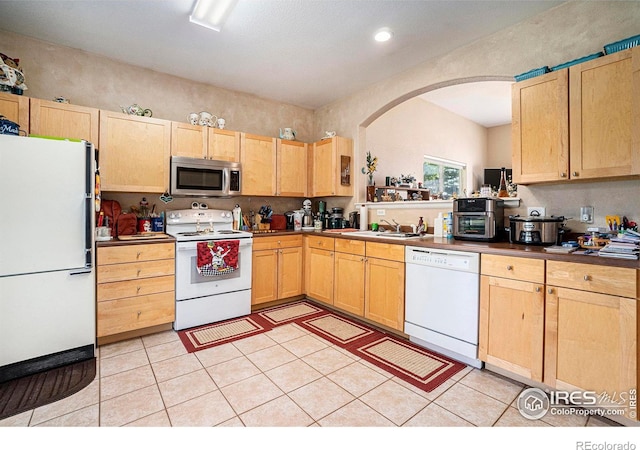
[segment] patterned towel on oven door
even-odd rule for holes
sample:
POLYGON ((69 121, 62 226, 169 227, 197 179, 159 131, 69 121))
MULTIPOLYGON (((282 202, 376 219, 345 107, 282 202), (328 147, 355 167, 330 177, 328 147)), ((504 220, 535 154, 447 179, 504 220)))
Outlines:
POLYGON ((225 275, 233 272, 239 268, 239 240, 219 240, 218 241, 198 242, 197 247, 197 257, 196 266, 199 274, 203 276, 216 276, 225 275))

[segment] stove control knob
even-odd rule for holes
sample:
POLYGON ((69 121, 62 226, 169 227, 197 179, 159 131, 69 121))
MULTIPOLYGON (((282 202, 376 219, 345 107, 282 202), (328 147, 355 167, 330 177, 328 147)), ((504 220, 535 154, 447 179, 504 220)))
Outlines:
POLYGON ((174 212, 170 212, 172 213, 169 213, 169 217, 170 219, 174 219, 176 218, 176 214, 174 212))

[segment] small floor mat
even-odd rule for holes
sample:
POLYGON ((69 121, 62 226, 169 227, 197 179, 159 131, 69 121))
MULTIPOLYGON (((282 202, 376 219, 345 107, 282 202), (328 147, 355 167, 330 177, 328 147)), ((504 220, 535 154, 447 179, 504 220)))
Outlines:
POLYGON ((96 378, 96 357, 87 360, 67 365, 31 375, 0 383, 0 420, 39 407, 58 401, 78 392, 87 386, 96 378))
POLYGON ((180 338, 189 353, 204 349, 209 348, 239 339, 248 337, 271 330, 273 326, 256 314, 248 316, 184 330, 177 332, 180 338))
POLYGON ((282 325, 298 319, 319 313, 325 313, 326 311, 307 302, 299 302, 271 308, 265 311, 259 312, 257 314, 264 318, 274 325, 282 325))
POLYGON ((304 328, 322 337, 339 346, 346 347, 355 341, 371 335, 376 332, 369 328, 347 319, 331 313, 323 315, 323 316, 295 322, 304 328))

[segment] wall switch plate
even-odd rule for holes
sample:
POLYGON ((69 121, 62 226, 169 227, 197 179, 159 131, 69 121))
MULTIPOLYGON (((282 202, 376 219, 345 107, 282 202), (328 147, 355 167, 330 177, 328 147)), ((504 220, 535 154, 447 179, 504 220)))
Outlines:
POLYGON ((527 215, 531 217, 533 212, 534 214, 532 215, 537 216, 546 216, 546 208, 541 206, 537 206, 533 207, 527 207, 527 215))
POLYGON ((590 206, 585 206, 580 208, 580 222, 585 223, 593 223, 594 221, 594 207, 590 206))
POLYGON ((384 209, 378 209, 377 212, 377 216, 385 216, 386 214, 386 210, 384 209))

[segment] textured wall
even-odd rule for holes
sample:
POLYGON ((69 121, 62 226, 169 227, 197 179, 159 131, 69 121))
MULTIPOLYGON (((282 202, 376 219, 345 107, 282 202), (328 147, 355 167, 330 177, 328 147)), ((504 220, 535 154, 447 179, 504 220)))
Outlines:
POLYGON ((0 51, 21 61, 28 88, 24 95, 46 99, 62 96, 69 98, 71 103, 119 112, 121 107, 136 103, 145 108, 150 108, 156 118, 185 122, 189 113, 206 110, 217 116, 226 118, 227 129, 277 137, 280 127, 290 127, 297 131, 298 140, 311 142, 323 136, 312 134, 313 112, 307 109, 263 99, 249 94, 231 91, 137 67, 86 52, 52 44, 0 30, 0 51))
MULTIPOLYGON (((439 86, 466 80, 511 78, 515 75, 545 65, 552 66, 600 51, 604 45, 640 33, 640 1, 570 1, 528 20, 438 58, 426 62, 406 72, 376 84, 365 90, 316 110, 315 115, 316 134, 326 130, 336 130, 338 134, 354 138, 356 168, 361 166, 366 150, 366 126, 386 111, 408 99, 439 86)), ((526 206, 550 205, 546 213, 577 217, 580 206, 591 205, 595 207, 596 221, 603 221, 605 214, 620 213, 640 220, 640 198, 637 194, 640 181, 612 181, 599 183, 577 183, 547 186, 533 186, 519 188, 519 195, 523 200, 521 208, 510 213, 526 213, 526 206)), ((584 231, 587 225, 571 221, 575 231, 584 231)), ((356 183, 365 184, 364 176, 358 173, 356 183)), ((362 201, 364 197, 360 194, 354 201, 362 201)), ((380 153, 379 158, 394 156, 380 153)))

